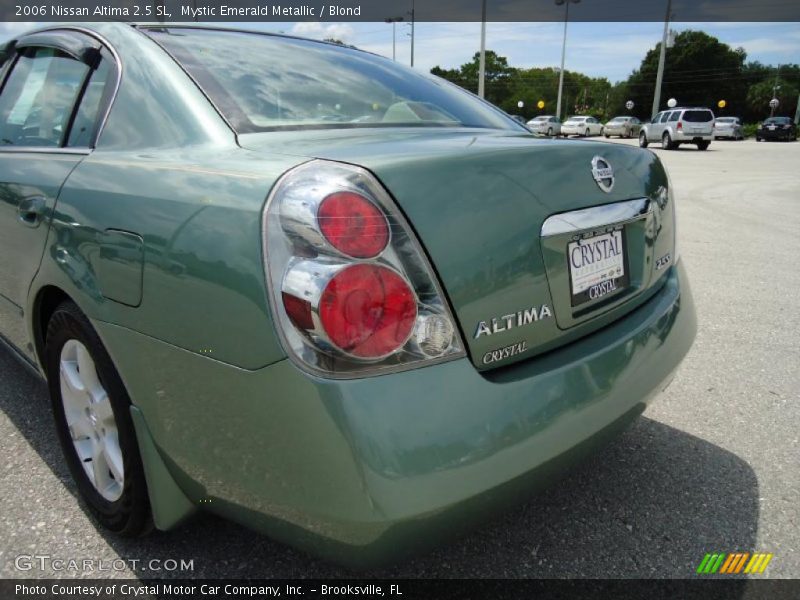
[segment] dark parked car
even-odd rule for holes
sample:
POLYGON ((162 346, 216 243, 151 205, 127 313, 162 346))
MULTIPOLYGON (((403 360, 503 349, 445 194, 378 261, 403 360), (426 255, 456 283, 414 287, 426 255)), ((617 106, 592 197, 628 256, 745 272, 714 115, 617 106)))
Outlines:
POLYGON ((790 117, 770 117, 758 125, 756 135, 756 141, 769 140, 776 140, 795 141, 797 138, 797 126, 790 117))

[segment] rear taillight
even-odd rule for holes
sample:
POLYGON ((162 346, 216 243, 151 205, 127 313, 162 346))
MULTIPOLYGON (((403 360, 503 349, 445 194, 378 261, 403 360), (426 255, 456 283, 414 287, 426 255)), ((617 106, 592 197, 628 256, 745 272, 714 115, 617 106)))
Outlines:
POLYGON ((301 367, 317 375, 332 377, 356 377, 415 367, 464 355, 463 347, 437 281, 415 237, 387 192, 368 171, 353 166, 316 159, 290 171, 275 185, 264 211, 264 239, 267 276, 275 324, 288 354, 301 367))
POLYGON ((677 130, 680 131, 682 130, 683 126, 681 121, 678 121, 677 124, 677 130))

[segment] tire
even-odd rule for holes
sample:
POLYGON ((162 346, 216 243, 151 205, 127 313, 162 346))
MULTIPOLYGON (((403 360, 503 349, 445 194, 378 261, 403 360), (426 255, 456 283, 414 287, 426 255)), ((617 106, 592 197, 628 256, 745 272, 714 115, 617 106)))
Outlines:
POLYGON ((639 135, 639 147, 643 148, 647 148, 648 147, 648 143, 647 139, 646 134, 643 130, 639 135))
POLYGON ((701 141, 703 142, 698 142, 697 145, 698 150, 702 151, 706 151, 710 145, 710 141, 701 141))
POLYGON ((671 150, 675 149, 675 146, 671 139, 669 132, 665 132, 662 136, 661 145, 662 149, 671 150))
POLYGON ((610 137, 610 135, 608 134, 604 134, 604 137, 607 139, 611 138, 610 137))
POLYGON ((757 136, 756 138, 756 142, 761 142, 762 140, 763 139, 757 136))
POLYGON ((547 131, 547 135, 548 137, 552 137, 553 135, 553 129, 551 128, 550 127, 547 131))
POLYGON ((144 472, 129 409, 131 403, 120 377, 102 343, 89 321, 73 302, 65 302, 56 308, 47 326, 45 350, 45 365, 57 432, 65 459, 80 494, 94 517, 106 528, 119 535, 129 537, 142 535, 153 528, 144 472))

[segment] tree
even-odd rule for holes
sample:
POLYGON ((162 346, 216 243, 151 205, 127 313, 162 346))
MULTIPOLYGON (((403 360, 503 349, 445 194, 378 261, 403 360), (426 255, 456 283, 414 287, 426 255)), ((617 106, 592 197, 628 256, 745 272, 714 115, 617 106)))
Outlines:
POLYGON ((768 78, 749 88, 747 95, 747 103, 753 115, 759 115, 755 118, 760 119, 770 114, 769 102, 775 96, 780 102, 779 107, 776 111, 775 115, 783 115, 794 116, 796 103, 798 96, 798 88, 792 82, 781 79, 768 78), (780 88, 774 91, 774 85, 776 85, 780 88))
MULTIPOLYGON (((509 91, 509 78, 516 70, 510 67, 506 57, 500 56, 491 50, 486 50, 485 55, 485 98, 490 102, 499 106, 507 99, 509 91)), ((478 86, 480 53, 476 51, 471 62, 463 64, 459 69, 443 69, 438 66, 432 67, 431 72, 477 94, 478 86)))
MULTIPOLYGON (((725 98, 729 110, 742 110, 745 104, 746 86, 742 77, 746 56, 742 48, 734 49, 702 31, 686 30, 676 36, 674 46, 666 51, 660 110, 665 109, 668 98, 675 98, 680 105, 694 105, 716 107, 718 101, 725 98)), ((648 51, 639 68, 627 80, 628 91, 635 104, 634 113, 640 117, 649 118, 653 100, 660 52, 660 43, 648 51)))

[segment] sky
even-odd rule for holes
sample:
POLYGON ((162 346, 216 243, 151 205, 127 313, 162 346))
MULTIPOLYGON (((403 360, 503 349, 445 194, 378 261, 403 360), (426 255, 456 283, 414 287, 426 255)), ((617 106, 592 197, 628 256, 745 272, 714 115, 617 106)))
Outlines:
MULTIPOLYGON (((566 68, 595 77, 606 77, 612 82, 623 80, 639 65, 646 52, 661 40, 664 23, 650 22, 620 23, 595 23, 575 22, 568 25, 566 68)), ((765 64, 800 63, 800 24, 796 23, 672 23, 672 30, 701 29, 735 48, 741 46, 746 50, 749 60, 757 60, 765 64)), ((559 66, 564 23, 545 22, 517 23, 489 22, 487 26, 486 47, 507 58, 511 66, 522 68, 559 66)), ((469 61, 480 46, 480 23, 417 23, 415 29, 415 67, 427 70, 436 65, 446 68, 453 68, 469 61)), ((229 25, 266 31, 274 31, 318 39, 333 37, 363 49, 388 57, 392 57, 392 25, 384 23, 330 23, 308 22, 286 23, 229 23, 229 25)), ((396 26, 397 60, 408 64, 410 57, 410 25, 399 22, 396 26)), ((30 28, 33 24, 0 22, 0 41, 30 28)))

